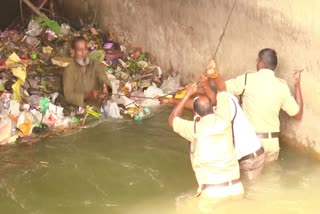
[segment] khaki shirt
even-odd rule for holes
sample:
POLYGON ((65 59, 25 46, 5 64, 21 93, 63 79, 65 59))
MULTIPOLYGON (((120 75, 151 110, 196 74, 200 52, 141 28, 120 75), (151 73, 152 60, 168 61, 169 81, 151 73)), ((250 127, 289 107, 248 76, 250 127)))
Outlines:
POLYGON ((174 131, 186 139, 191 142, 190 147, 190 155, 193 168, 199 185, 206 184, 216 184, 221 183, 239 178, 239 167, 234 148, 232 138, 231 122, 232 118, 230 108, 230 98, 226 92, 222 92, 217 94, 217 107, 215 113, 201 118, 199 122, 196 123, 196 133, 194 129, 194 121, 185 120, 179 117, 174 118, 173 123, 173 127, 174 131))
POLYGON ((245 86, 245 74, 237 77, 237 78, 226 81, 227 89, 230 92, 236 95, 240 95, 245 87, 242 107, 245 114, 257 133, 274 132, 279 132, 280 129, 279 112, 281 108, 291 116, 297 115, 299 107, 291 93, 285 80, 275 77, 274 72, 268 69, 262 69, 257 72, 249 73, 247 75, 247 80, 245 86))
POLYGON ((99 63, 94 61, 90 61, 86 71, 83 71, 81 66, 73 60, 66 68, 63 74, 63 83, 64 95, 67 102, 75 106, 84 106, 84 95, 95 89, 101 89, 101 86, 105 83, 110 85, 103 68, 99 63))

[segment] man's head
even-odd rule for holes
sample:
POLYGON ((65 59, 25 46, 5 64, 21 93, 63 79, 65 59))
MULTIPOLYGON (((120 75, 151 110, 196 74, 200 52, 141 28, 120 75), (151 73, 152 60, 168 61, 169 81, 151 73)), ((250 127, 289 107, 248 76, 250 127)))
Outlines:
POLYGON ((212 114, 213 112, 213 106, 210 100, 207 96, 199 96, 194 99, 193 106, 194 110, 199 116, 203 117, 209 114, 212 114))
POLYGON ((265 48, 265 49, 260 50, 258 55, 257 64, 257 70, 263 69, 264 68, 266 69, 275 70, 276 67, 278 62, 277 58, 277 54, 275 50, 269 48, 265 48))
POLYGON ((71 46, 72 48, 72 54, 75 60, 79 65, 83 66, 87 66, 89 63, 88 52, 87 43, 84 37, 80 36, 81 37, 75 37, 72 42, 71 46))

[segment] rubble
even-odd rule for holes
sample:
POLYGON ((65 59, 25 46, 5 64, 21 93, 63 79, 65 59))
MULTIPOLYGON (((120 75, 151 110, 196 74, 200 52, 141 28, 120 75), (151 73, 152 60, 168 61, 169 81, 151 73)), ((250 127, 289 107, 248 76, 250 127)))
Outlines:
POLYGON ((148 53, 143 52, 141 48, 134 48, 128 49, 109 38, 107 34, 95 28, 91 25, 82 26, 81 31, 76 31, 69 25, 65 23, 59 23, 46 17, 38 17, 31 19, 25 31, 7 30, 0 33, 0 144, 6 144, 24 142, 31 143, 41 138, 76 129, 84 125, 88 117, 98 118, 109 117, 117 119, 130 118, 138 121, 152 115, 152 107, 159 105, 159 101, 154 97, 166 95, 163 93, 171 93, 180 86, 180 80, 178 75, 169 77, 161 88, 162 80, 162 71, 160 67, 152 64, 148 53), (70 42, 74 36, 80 35, 86 38, 90 52, 89 56, 90 60, 96 60, 104 66, 106 74, 112 85, 108 98, 101 103, 101 108, 90 107, 74 109, 64 101, 62 90, 62 76, 64 69, 72 60, 70 56, 70 42))

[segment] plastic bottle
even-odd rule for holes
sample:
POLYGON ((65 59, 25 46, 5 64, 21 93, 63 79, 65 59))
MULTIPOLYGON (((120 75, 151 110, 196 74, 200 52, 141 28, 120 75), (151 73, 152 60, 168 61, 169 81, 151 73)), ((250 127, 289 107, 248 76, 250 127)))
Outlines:
POLYGON ((151 114, 151 112, 149 108, 146 107, 144 108, 135 114, 134 120, 139 121, 147 117, 151 114))

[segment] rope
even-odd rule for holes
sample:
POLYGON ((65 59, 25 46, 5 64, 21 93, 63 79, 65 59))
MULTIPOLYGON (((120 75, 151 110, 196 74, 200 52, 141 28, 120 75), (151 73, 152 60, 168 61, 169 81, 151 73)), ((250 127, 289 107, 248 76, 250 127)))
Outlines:
POLYGON ((234 10, 237 0, 235 0, 232 7, 226 23, 224 27, 223 31, 219 38, 219 42, 215 50, 213 57, 213 59, 215 59, 217 52, 221 44, 227 28, 229 24, 230 20, 234 10))

